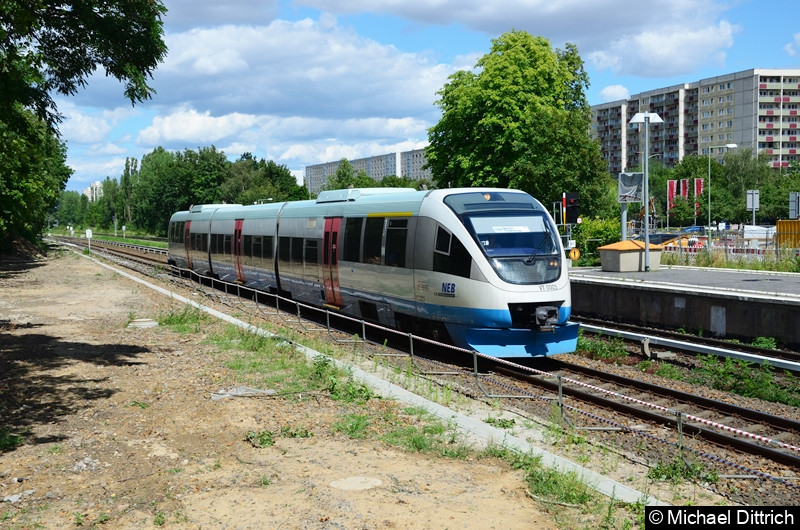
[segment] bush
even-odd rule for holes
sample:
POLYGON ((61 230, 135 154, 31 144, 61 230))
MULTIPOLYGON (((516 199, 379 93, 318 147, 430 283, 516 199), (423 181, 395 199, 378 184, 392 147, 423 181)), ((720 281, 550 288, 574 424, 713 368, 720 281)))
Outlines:
POLYGON ((600 257, 597 248, 621 240, 621 228, 619 219, 603 219, 595 218, 593 219, 584 219, 582 223, 575 226, 572 231, 572 235, 576 242, 577 247, 581 253, 581 258, 576 263, 577 266, 595 266, 600 264, 600 257))

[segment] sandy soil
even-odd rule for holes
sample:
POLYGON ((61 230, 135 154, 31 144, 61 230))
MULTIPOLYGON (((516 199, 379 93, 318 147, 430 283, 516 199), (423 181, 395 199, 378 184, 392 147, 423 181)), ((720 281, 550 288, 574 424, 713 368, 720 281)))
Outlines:
MULTIPOLYGON (((290 529, 437 528, 474 529, 555 528, 554 520, 527 496, 520 476, 500 461, 456 461, 406 453, 376 441, 351 440, 330 428, 342 412, 340 404, 320 396, 301 403, 280 399, 211 399, 211 393, 240 384, 224 365, 227 354, 204 342, 203 333, 181 335, 162 328, 128 328, 132 318, 155 318, 170 305, 166 298, 70 252, 60 257, 30 263, 0 263, 0 427, 7 435, 24 434, 24 445, 0 451, 0 524, 1 528, 101 526, 112 528, 285 528, 290 529), (277 438, 273 447, 256 448, 245 439, 247 431, 278 430, 285 425, 302 426, 314 434, 309 438, 277 438)), ((395 407, 393 403, 375 402, 368 406, 395 407)))

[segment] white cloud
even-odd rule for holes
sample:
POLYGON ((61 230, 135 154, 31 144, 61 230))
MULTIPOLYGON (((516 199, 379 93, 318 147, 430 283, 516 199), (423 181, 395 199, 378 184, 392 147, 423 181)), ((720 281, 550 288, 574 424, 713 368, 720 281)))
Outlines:
POLYGON ((800 33, 793 33, 793 39, 790 43, 785 44, 783 49, 785 50, 787 54, 793 57, 797 55, 798 52, 797 49, 800 48, 800 33))
POLYGON ((694 72, 702 66, 711 63, 721 67, 724 66, 725 50, 733 46, 733 37, 739 28, 726 21, 721 21, 717 25, 697 28, 690 28, 673 25, 659 27, 658 30, 648 30, 622 37, 603 50, 588 54, 588 60, 597 69, 611 69, 614 73, 624 75, 637 75, 649 77, 667 77, 694 72))
POLYGON ((622 85, 611 85, 607 86, 600 91, 600 96, 601 102, 607 102, 623 100, 627 100, 630 95, 628 89, 622 85))
POLYGON ((256 124, 259 119, 254 116, 237 113, 214 117, 207 111, 200 113, 194 109, 182 108, 172 112, 166 116, 157 116, 151 125, 143 129, 137 137, 137 143, 141 145, 155 146, 177 142, 194 142, 204 145, 232 136, 256 124))

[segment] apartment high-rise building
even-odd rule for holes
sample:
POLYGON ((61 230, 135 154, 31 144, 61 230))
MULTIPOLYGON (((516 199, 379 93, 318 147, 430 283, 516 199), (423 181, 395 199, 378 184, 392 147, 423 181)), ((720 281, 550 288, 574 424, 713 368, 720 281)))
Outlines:
POLYGON ((642 124, 628 124, 636 112, 657 113, 664 122, 650 125, 650 157, 659 159, 664 166, 672 167, 684 157, 690 155, 709 156, 721 161, 727 144, 753 148, 756 152, 768 154, 772 167, 779 168, 798 163, 798 112, 800 108, 800 69, 753 69, 643 92, 627 99, 592 106, 592 131, 601 143, 602 154, 610 173, 615 175, 643 165, 645 133, 642 124))
MULTIPOLYGON (((348 161, 356 172, 364 172, 371 178, 379 183, 384 177, 393 175, 418 180, 431 178, 430 169, 423 169, 426 159, 423 148, 399 153, 391 153, 348 161), (399 174, 398 171, 398 157, 399 159, 399 174)), ((341 161, 335 161, 310 166, 306 166, 304 182, 310 193, 316 195, 328 181, 331 176, 335 175, 341 161)))

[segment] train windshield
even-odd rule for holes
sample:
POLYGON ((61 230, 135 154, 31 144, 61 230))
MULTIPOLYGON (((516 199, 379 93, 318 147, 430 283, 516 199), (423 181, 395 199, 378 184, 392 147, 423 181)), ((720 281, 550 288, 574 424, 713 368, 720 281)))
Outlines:
POLYGON ((560 276, 561 254, 558 232, 541 205, 528 195, 499 192, 485 195, 501 195, 502 200, 487 198, 481 193, 463 194, 478 196, 474 202, 465 201, 465 196, 449 196, 445 202, 455 197, 461 197, 460 201, 450 204, 478 243, 489 262, 504 281, 516 284, 536 284, 553 282, 560 276))

